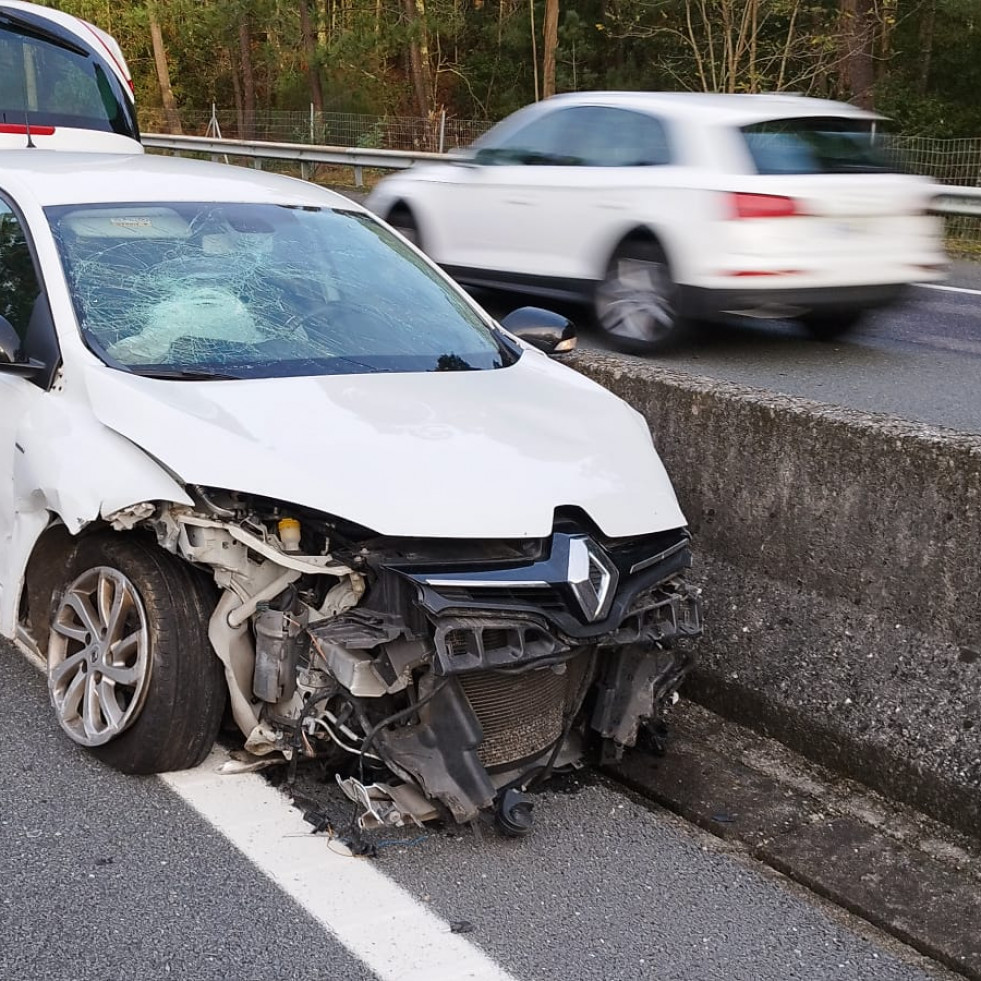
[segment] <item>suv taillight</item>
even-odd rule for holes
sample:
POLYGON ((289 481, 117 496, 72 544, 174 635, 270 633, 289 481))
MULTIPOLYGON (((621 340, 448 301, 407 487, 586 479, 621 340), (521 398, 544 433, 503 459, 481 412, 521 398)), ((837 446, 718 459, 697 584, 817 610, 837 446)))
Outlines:
POLYGON ((753 193, 734 192, 728 195, 729 217, 737 219, 790 217, 805 214, 798 202, 791 198, 783 196, 753 193))

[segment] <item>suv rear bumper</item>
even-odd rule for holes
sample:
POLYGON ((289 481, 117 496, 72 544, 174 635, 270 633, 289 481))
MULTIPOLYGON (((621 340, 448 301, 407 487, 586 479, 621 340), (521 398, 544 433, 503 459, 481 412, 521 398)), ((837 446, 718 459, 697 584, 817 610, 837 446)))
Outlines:
POLYGON ((784 311, 789 315, 813 311, 830 312, 883 307, 899 301, 909 289, 908 284, 883 284, 840 287, 800 287, 784 289, 727 289, 721 290, 687 286, 680 287, 681 310, 689 317, 712 318, 727 312, 765 311, 778 313, 784 311))

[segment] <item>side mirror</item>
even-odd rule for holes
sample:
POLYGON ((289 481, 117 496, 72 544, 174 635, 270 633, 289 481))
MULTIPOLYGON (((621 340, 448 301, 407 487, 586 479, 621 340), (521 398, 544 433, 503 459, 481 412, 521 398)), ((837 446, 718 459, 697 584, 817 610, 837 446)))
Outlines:
POLYGON ((0 371, 28 374, 32 374, 44 366, 41 363, 25 357, 20 337, 6 318, 0 315, 0 371))
POLYGON ((570 352, 575 348, 577 339, 574 326, 570 320, 552 311, 534 307, 523 307, 513 311, 500 321, 501 326, 524 342, 550 355, 557 355, 570 352))

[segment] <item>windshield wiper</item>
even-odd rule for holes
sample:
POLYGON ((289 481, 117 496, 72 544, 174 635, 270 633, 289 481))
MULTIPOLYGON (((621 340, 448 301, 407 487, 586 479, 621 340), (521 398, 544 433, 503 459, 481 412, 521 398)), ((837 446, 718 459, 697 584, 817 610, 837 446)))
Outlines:
POLYGON ((144 377, 152 378, 194 381, 227 380, 241 380, 241 376, 218 372, 205 368, 194 369, 188 368, 151 368, 142 369, 130 369, 132 373, 144 377))
POLYGON ((365 369, 366 373, 391 373, 393 369, 372 364, 349 357, 340 355, 329 355, 330 360, 339 361, 365 369))

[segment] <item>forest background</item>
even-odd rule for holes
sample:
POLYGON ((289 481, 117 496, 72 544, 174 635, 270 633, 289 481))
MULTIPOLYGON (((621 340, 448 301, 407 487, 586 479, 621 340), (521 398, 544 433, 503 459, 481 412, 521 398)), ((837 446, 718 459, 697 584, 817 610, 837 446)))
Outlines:
POLYGON ((251 138, 256 116, 266 109, 348 113, 495 120, 529 102, 557 91, 600 89, 691 90, 734 92, 788 91, 847 100, 889 115, 900 134, 940 138, 981 137, 981 0, 450 0, 52 0, 49 4, 98 24, 118 38, 133 72, 138 105, 171 132, 181 132, 187 119, 214 105, 236 113, 240 138, 251 138))

